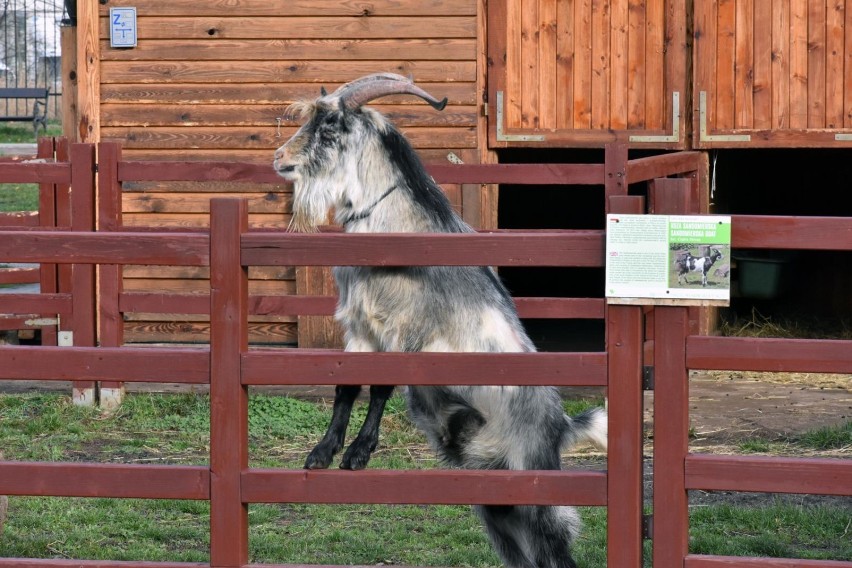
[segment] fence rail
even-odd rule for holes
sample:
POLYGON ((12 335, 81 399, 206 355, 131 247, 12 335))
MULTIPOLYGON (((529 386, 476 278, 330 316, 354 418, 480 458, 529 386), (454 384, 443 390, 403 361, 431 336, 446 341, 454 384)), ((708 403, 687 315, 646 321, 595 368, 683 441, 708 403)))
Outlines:
MULTIPOLYGON (((109 231, 0 231, 0 260, 73 265, 74 277, 91 285, 74 287, 69 294, 16 295, 0 304, 0 308, 33 308, 40 299, 53 310, 70 308, 75 318, 93 312, 93 265, 100 265, 102 314, 108 326, 120 321, 120 310, 177 307, 187 296, 128 293, 104 280, 104 271, 114 279, 123 264, 148 263, 211 267, 210 294, 195 296, 187 309, 211 315, 211 345, 199 347, 130 347, 102 335, 99 348, 87 335, 73 347, 0 347, 0 367, 9 378, 46 380, 167 382, 210 385, 211 406, 210 461, 206 467, 20 462, 0 461, 0 494, 194 499, 211 501, 210 564, 91 561, 56 559, 0 559, 0 566, 78 566, 99 568, 237 566, 248 564, 248 504, 257 502, 569 504, 608 507, 608 565, 614 568, 642 566, 642 376, 644 341, 642 307, 605 305, 600 298, 517 299, 523 311, 565 317, 568 312, 607 319, 606 352, 501 354, 360 353, 299 349, 248 349, 248 317, 251 312, 328 313, 333 302, 324 296, 299 299, 248 295, 248 269, 255 264, 391 264, 603 265, 603 235, 599 232, 507 232, 457 236, 388 235, 377 238, 341 234, 281 235, 248 230, 247 203, 232 198, 213 201, 210 232, 125 231, 108 219, 109 231), (395 384, 448 385, 461 375, 468 384, 539 384, 607 386, 610 414, 607 471, 316 471, 250 468, 248 462, 248 388, 253 385, 370 384, 392 376, 395 384)), ((708 456, 688 452, 688 370, 720 367, 850 372, 852 342, 817 340, 754 340, 693 336, 689 331, 687 307, 656 307, 654 317, 654 564, 657 568, 730 566, 850 568, 852 563, 688 555, 687 489, 851 494, 852 460, 708 456)), ((847 219, 734 218, 734 227, 764 227, 760 231, 734 229, 734 247, 776 247, 775 227, 787 231, 785 240, 833 250, 849 250, 847 219), (842 234, 818 237, 820 222, 842 234)), ((627 194, 625 181, 667 173, 689 175, 700 158, 690 153, 673 159, 609 162, 593 174, 608 196, 611 210, 641 211, 641 201, 627 194)), ((656 213, 680 209, 697 186, 693 177, 673 183, 656 180, 656 213)), ((254 176, 253 167, 224 166, 218 171, 179 166, 203 176, 254 176)), ((78 172, 72 158, 71 177, 79 187, 93 182, 90 172, 78 172)), ((99 168, 118 187, 121 161, 99 168)), ((123 172, 165 175, 162 168, 128 165, 123 172)), ((115 193, 101 212, 118 206, 115 193)), ((89 145, 71 154, 88 157, 89 145)), ((504 167, 488 180, 509 175, 504 167)))

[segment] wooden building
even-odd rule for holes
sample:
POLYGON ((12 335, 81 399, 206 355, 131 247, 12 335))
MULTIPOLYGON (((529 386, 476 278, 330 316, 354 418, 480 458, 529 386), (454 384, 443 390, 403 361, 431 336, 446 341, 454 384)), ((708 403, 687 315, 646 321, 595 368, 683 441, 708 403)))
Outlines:
MULTIPOLYGON (((500 161, 584 161, 609 142, 623 141, 636 151, 659 152, 694 149, 711 151, 722 167, 759 157, 758 169, 778 167, 776 149, 830 149, 827 161, 852 145, 852 2, 841 0, 375 0, 294 0, 266 2, 258 0, 77 0, 77 27, 66 30, 66 63, 66 103, 67 131, 82 141, 121 140, 127 159, 224 160, 270 162, 272 152, 297 126, 284 115, 288 104, 368 73, 388 71, 409 75, 431 92, 451 101, 442 114, 405 97, 388 98, 377 105, 405 132, 426 161, 477 163, 500 161), (109 9, 135 7, 139 40, 134 48, 111 48, 109 9), (744 156, 735 152, 760 148, 770 151, 744 156)), ((123 226, 187 228, 206 226, 209 197, 237 192, 250 198, 254 227, 284 228, 289 214, 289 189, 284 184, 260 188, 215 184, 124 184, 123 226)), ((500 212, 497 187, 475 185, 444 188, 465 218, 479 228, 497 228, 500 212)), ((127 289, 202 290, 206 273, 136 266, 124 272, 127 289)), ((253 273, 254 289, 284 293, 329 291, 327 279, 316 271, 291 269, 253 273)), ((204 340, 204 326, 195 322, 153 324, 149 313, 127 323, 127 340, 204 340)), ((306 320, 298 328, 295 321, 256 322, 260 342, 316 344, 329 334, 328 328, 306 320)), ((735 174, 717 197, 704 196, 702 211, 711 210, 711 201, 736 210, 750 189, 739 184, 735 174)), ((848 174, 845 170, 814 180, 830 185, 848 174)), ((852 215, 850 197, 843 197, 838 214, 852 215)), ((791 197, 799 190, 793 186, 776 194, 791 197)))

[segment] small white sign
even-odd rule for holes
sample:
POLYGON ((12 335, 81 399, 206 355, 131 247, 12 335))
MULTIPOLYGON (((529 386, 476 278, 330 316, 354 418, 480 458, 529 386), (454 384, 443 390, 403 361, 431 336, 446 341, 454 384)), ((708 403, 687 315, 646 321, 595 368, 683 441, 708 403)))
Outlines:
POLYGON ((113 7, 109 9, 110 27, 110 46, 116 48, 129 48, 136 47, 137 43, 137 34, 136 11, 136 7, 113 7))
POLYGON ((609 214, 607 218, 606 247, 606 295, 610 303, 641 304, 700 304, 728 305, 730 297, 731 216, 689 216, 609 214))

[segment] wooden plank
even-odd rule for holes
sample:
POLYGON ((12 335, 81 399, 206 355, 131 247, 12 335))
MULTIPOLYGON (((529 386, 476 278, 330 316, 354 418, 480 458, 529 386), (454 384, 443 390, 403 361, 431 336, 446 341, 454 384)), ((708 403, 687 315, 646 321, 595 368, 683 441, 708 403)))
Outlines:
MULTIPOLYGON (((693 100, 693 108, 698 108, 698 96, 701 91, 708 92, 707 125, 716 125, 715 98, 715 88, 717 25, 715 2, 697 2, 695 6, 695 28, 694 32, 695 52, 694 60, 695 70, 695 90, 693 100)), ((695 114, 693 124, 694 146, 699 147, 699 116, 695 114)))
POLYGON ((521 8, 521 31, 520 60, 521 64, 520 75, 520 90, 519 94, 521 102, 520 128, 537 128, 539 124, 539 69, 540 65, 539 56, 539 35, 538 0, 520 0, 521 8))
MULTIPOLYGON (((268 168, 273 149, 269 148, 255 149, 194 149, 180 148, 165 149, 147 148, 145 149, 125 149, 123 153, 129 160, 164 161, 175 161, 179 160, 190 162, 216 161, 220 162, 228 161, 254 165, 268 168)), ((424 160, 446 159, 449 152, 454 153, 462 159, 474 152, 474 148, 461 148, 445 147, 443 148, 417 148, 417 154, 424 160)), ((263 183, 282 183, 281 179, 271 170, 269 180, 263 183)))
MULTIPOLYGON (((450 15, 476 15, 476 2, 472 0, 424 0, 415 4, 393 0, 371 0, 369 4, 354 2, 341 2, 337 0, 289 0, 285 11, 291 16, 426 16, 438 13, 450 15)), ((282 13, 280 7, 262 0, 214 0, 199 6, 195 0, 145 0, 145 8, 149 13, 172 16, 212 16, 219 17, 237 14, 247 16, 260 16, 265 17, 278 16, 282 13)), ((139 3, 131 0, 111 0, 110 5, 119 6, 135 6, 139 3)), ((109 6, 103 4, 100 9, 102 15, 107 15, 109 6)))
MULTIPOLYGON (((102 84, 101 98, 104 105, 114 103, 147 104, 178 104, 183 105, 206 104, 232 104, 237 100, 247 105, 289 104, 295 101, 316 99, 320 93, 320 86, 317 82, 293 83, 270 82, 264 83, 167 83, 149 84, 134 81, 126 84, 102 84)), ((476 103, 476 91, 474 82, 424 82, 418 76, 418 83, 427 90, 448 98, 449 105, 472 105, 476 103)), ((409 96, 388 96, 381 101, 385 104, 390 103, 422 106, 422 100, 409 96)), ((331 92, 341 85, 340 79, 335 81, 319 78, 323 86, 331 92)))
POLYGON ((13 284, 24 284, 39 283, 39 277, 40 273, 38 268, 24 268, 6 267, 0 267, 0 284, 6 285, 13 284))
POLYGON ((607 542, 618 542, 617 546, 607 546, 607 566, 642 566, 643 460, 643 423, 642 356, 643 321, 642 308, 637 306, 608 306, 607 311, 608 395, 608 463, 619 465, 608 468, 607 484, 608 505, 607 542))
POLYGON ((615 129, 623 129, 627 128, 629 77, 629 30, 628 26, 629 18, 628 0, 613 0, 610 5, 610 65, 611 69, 610 84, 609 117, 609 127, 615 129))
POLYGON ((505 0, 506 10, 505 67, 504 118, 504 128, 516 128, 521 125, 522 109, 522 92, 524 87, 521 77, 523 67, 522 52, 523 54, 522 44, 524 40, 522 30, 523 0, 505 0))
POLYGON ((300 349, 275 351, 254 350, 242 356, 243 383, 247 385, 274 385, 381 384, 446 385, 463 383, 470 385, 546 385, 569 386, 605 386, 607 379, 607 353, 415 353, 360 353, 329 350, 300 349))
MULTIPOLYGON (((122 201, 124 213, 210 213, 210 199, 220 196, 216 194, 202 193, 179 193, 175 194, 163 193, 152 194, 148 193, 124 194, 122 201)), ((239 196, 248 199, 250 213, 281 213, 292 210, 292 193, 269 193, 244 193, 239 196)))
POLYGON ((539 80, 537 89, 539 98, 538 127, 546 129, 555 129, 557 121, 557 60, 558 56, 557 41, 558 28, 557 19, 557 0, 538 0, 539 33, 538 48, 538 58, 539 80))
MULTIPOLYGON (((287 110, 289 104, 261 105, 251 103, 229 104, 195 105, 189 108, 183 104, 160 105, 156 104, 106 104, 102 106, 102 125, 106 127, 115 126, 133 126, 137 125, 182 127, 189 126, 276 126, 279 119, 284 128, 299 126, 301 122, 288 117, 287 110)), ((425 105, 370 105, 371 108, 381 113, 398 127, 442 127, 453 126, 476 127, 477 113, 475 106, 448 105, 440 114, 425 105)))
POLYGON ((852 342, 845 340, 774 339, 766 338, 733 338, 729 337, 693 336, 687 340, 687 365, 694 369, 743 370, 788 372, 852 373, 852 342))
POLYGON ((808 2, 801 0, 790 2, 790 121, 790 128, 797 129, 805 129, 808 125, 808 88, 809 82, 808 65, 809 61, 808 34, 808 2))
MULTIPOLYGON (((446 38, 474 38, 476 30, 476 22, 473 16, 437 16, 433 14, 414 18, 406 17, 309 17, 269 16, 264 18, 261 26, 255 17, 165 17, 140 15, 137 20, 138 40, 161 39, 194 39, 198 41, 212 42, 219 39, 409 39, 436 37, 436 30, 440 30, 440 36, 446 38)), ((100 37, 109 37, 109 18, 101 18, 99 25, 100 37)))
POLYGON ((665 411, 666 420, 654 420, 653 477, 653 504, 654 512, 653 535, 653 565, 658 566, 679 566, 688 550, 688 502, 682 467, 688 451, 689 413, 688 377, 685 362, 685 341, 688 331, 688 310, 684 307, 667 307, 657 306, 654 311, 654 355, 655 375, 654 414, 661 417, 665 411))
POLYGON ((412 74, 418 83, 457 81, 473 82, 476 76, 476 61, 427 61, 387 60, 378 65, 372 61, 319 61, 277 60, 273 61, 246 61, 237 66, 227 61, 178 61, 166 63, 107 61, 101 63, 102 83, 234 83, 257 82, 284 83, 295 82, 299 83, 312 82, 317 83, 344 82, 379 70, 393 72, 407 76, 412 74))
POLYGON ((41 346, 17 346, 13 347, 0 347, 0 360, 3 364, 4 374, 10 378, 53 381, 82 380, 119 380, 135 382, 167 382, 187 384, 203 384, 209 381, 209 355, 205 350, 190 348, 153 348, 135 349, 124 347, 63 347, 41 346))
POLYGON ((231 198, 214 200, 212 204, 211 241, 211 273, 210 402, 211 409, 210 450, 211 491, 210 496, 210 556, 212 565, 225 566, 241 566, 248 563, 248 506, 241 497, 240 476, 242 471, 248 469, 248 390, 240 382, 241 371, 240 356, 248 350, 247 310, 248 306, 248 274, 240 259, 240 235, 248 230, 248 214, 245 200, 231 198))
MULTIPOLYGON (((150 230, 154 231, 163 230, 173 230, 196 231, 206 229, 209 225, 209 217, 205 214, 174 214, 162 213, 160 214, 125 214, 123 221, 124 226, 130 230, 150 230)), ((290 221, 290 215, 253 215, 249 223, 252 229, 269 230, 286 230, 290 221)))
POLYGON ((280 234, 250 233, 242 236, 242 260, 247 265, 310 265, 321 266, 354 265, 398 266, 471 265, 506 266, 603 266, 603 231, 568 231, 560 233, 543 232, 537 233, 443 234, 398 234, 390 235, 368 234, 280 234))
POLYGON ((556 57, 556 129, 573 129, 574 80, 576 51, 574 43, 575 29, 575 0, 556 0, 557 20, 556 57))
POLYGON ((735 82, 734 127, 738 129, 753 129, 754 101, 754 78, 755 74, 754 61, 754 44, 755 40, 754 13, 753 0, 737 0, 736 5, 734 78, 735 82))
POLYGON ((65 315, 71 314, 71 294, 57 293, 9 294, 5 293, 0 296, 0 313, 7 314, 27 314, 31 313, 38 314, 44 314, 51 313, 65 315))
POLYGON ((772 10, 771 20, 772 54, 770 63, 771 69, 771 95, 772 115, 770 129, 787 129, 789 125, 791 71, 790 67, 791 27, 790 22, 791 14, 789 1, 782 2, 771 2, 772 10))
POLYGON ((210 476, 207 467, 195 466, 119 464, 18 462, 0 462, 0 493, 7 495, 74 497, 168 499, 206 500, 209 494, 210 476))
MULTIPOLYGON (((128 265, 124 267, 123 274, 126 278, 174 278, 205 279, 209 278, 209 267, 203 266, 162 266, 128 265)), ((292 280, 295 276, 295 269, 291 267, 249 267, 249 280, 292 280)))
MULTIPOLYGON (((692 87, 692 58, 691 45, 692 25, 687 23, 693 19, 692 10, 687 10, 688 2, 668 1, 665 6, 664 20, 665 30, 665 42, 662 49, 665 60, 665 74, 663 80, 656 84, 663 100, 663 110, 662 123, 665 127, 666 132, 673 132, 673 92, 679 92, 685 102, 692 87)), ((684 109, 686 104, 682 102, 679 118, 683 122, 688 116, 684 109)), ((682 136, 672 147, 680 147, 686 139, 682 136)))
POLYGON ((667 105, 666 72, 666 54, 668 47, 666 40, 666 0, 646 0, 645 36, 646 36, 644 52, 646 69, 645 86, 645 129, 665 129, 667 118, 665 110, 667 105))
POLYGON ((391 52, 395 58, 409 60, 476 60, 476 40, 472 38, 374 39, 218 39, 212 41, 200 41, 196 39, 149 39, 132 49, 110 49, 108 40, 101 41, 102 61, 188 61, 219 60, 246 61, 251 60, 268 61, 271 55, 278 59, 315 61, 320 60, 360 60, 383 61, 391 52))
MULTIPOLYGON (((846 57, 845 28, 845 14, 846 8, 844 0, 831 0, 827 3, 826 16, 826 68, 825 77, 826 81, 825 98, 825 127, 835 129, 844 127, 844 93, 846 84, 844 82, 844 66, 846 57)), ((852 89, 852 83, 848 84, 852 89)))
POLYGON ((844 61, 844 106, 845 112, 843 124, 845 128, 852 128, 852 86, 852 54, 852 7, 845 9, 845 38, 844 61))
POLYGON ((772 128, 772 61, 773 57, 772 48, 772 10, 773 0, 753 0, 753 65, 754 73, 752 89, 753 93, 753 113, 752 128, 760 130, 767 130, 772 128))
POLYGON ((604 472, 588 471, 520 471, 436 470, 402 471, 366 469, 352 476, 351 472, 327 470, 278 470, 252 469, 242 474, 242 491, 249 502, 420 504, 481 504, 490 505, 551 504, 556 503, 586 506, 606 504, 606 476, 604 472))
POLYGON ((845 217, 807 217, 785 216, 757 216, 735 215, 732 220, 732 245, 737 248, 764 248, 830 250, 852 250, 852 219, 845 217))
POLYGON ((627 76, 627 129, 639 129, 645 126, 646 111, 645 107, 646 95, 646 11, 646 2, 642 0, 628 0, 628 15, 627 76))
POLYGON ((66 163, 20 163, 0 162, 0 178, 3 184, 16 183, 45 183, 49 184, 60 183, 69 183, 71 174, 70 165, 66 163))
MULTIPOLYGON (((199 294, 209 290, 209 285, 207 281, 203 280, 171 279, 125 279, 124 284, 125 291, 132 292, 154 291, 168 294, 175 293, 199 294)), ((259 295, 292 294, 296 293, 294 281, 263 281, 251 280, 248 285, 252 294, 259 295)))
POLYGON ((690 152, 681 152, 651 156, 627 161, 627 173, 626 184, 632 184, 670 176, 677 174, 684 174, 702 170, 702 153, 695 151, 690 152))
POLYGON ((75 99, 77 104, 75 118, 76 142, 95 143, 100 141, 99 109, 100 105, 100 87, 102 80, 99 44, 100 37, 108 37, 108 31, 102 35, 103 24, 99 22, 98 11, 98 4, 93 2, 83 2, 77 12, 76 59, 75 77, 77 90, 75 99))
POLYGON ((761 492, 818 494, 847 496, 852 495, 852 460, 821 458, 791 458, 758 456, 710 455, 692 454, 685 459, 686 488, 716 491, 757 491, 761 492))
POLYGON ((75 263, 97 263, 108 264, 122 261, 130 264, 201 265, 206 264, 209 256, 209 240, 206 234, 157 234, 125 232, 120 235, 103 233, 84 233, 74 234, 43 231, 11 232, 2 231, 0 235, 0 257, 10 262, 48 262, 60 264, 75 263), (121 251, 120 258, 116 253, 117 249, 121 251))
POLYGON ((569 318, 584 319, 604 319, 605 303, 603 299, 591 298, 551 298, 523 297, 521 298, 513 298, 520 318, 553 319, 569 318))
MULTIPOLYGON (((125 340, 127 344, 175 343, 190 344, 207 344, 210 340, 210 325, 202 322, 125 322, 124 329, 125 340)), ((248 340, 252 345, 285 346, 295 347, 297 343, 296 323, 248 323, 248 340)))
POLYGON ((700 555, 687 555, 684 560, 684 568, 807 568, 849 568, 850 563, 843 561, 774 558, 760 557, 743 557, 700 555))
POLYGON ((610 16, 611 0, 592 0, 591 23, 592 28, 591 35, 591 128, 603 130, 608 128, 610 124, 610 85, 612 69, 611 64, 612 57, 610 41, 611 34, 610 23, 610 16))
POLYGON ((591 129, 592 89, 592 0, 575 0, 574 34, 575 39, 574 62, 575 69, 573 90, 574 96, 573 115, 574 129, 591 129))
MULTIPOLYGON (((267 149, 271 158, 273 149, 281 144, 281 135, 286 139, 296 132, 296 128, 281 128, 279 136, 272 118, 268 127, 260 130, 256 127, 235 126, 231 127, 146 127, 142 125, 130 127, 104 127, 100 130, 105 138, 122 139, 125 149, 267 149)), ((474 148, 476 144, 475 126, 465 127, 425 128, 404 128, 400 130, 415 148, 474 148)))
POLYGON ((808 128, 825 128, 826 98, 826 0, 810 0, 808 4, 808 25, 807 29, 808 57, 808 86, 807 90, 808 128))
POLYGON ((708 104, 715 104, 715 122, 707 124, 711 131, 733 129, 735 124, 735 105, 736 93, 735 70, 736 43, 736 0, 719 0, 717 15, 717 39, 715 84, 712 91, 708 91, 708 104))

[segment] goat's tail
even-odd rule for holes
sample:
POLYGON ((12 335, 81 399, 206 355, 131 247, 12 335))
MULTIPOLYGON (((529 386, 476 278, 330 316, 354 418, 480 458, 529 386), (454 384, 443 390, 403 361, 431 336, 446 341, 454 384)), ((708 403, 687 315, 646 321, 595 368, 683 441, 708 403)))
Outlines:
POLYGON ((589 442, 605 450, 607 446, 608 421, 607 412, 603 407, 597 407, 585 411, 575 417, 565 416, 567 426, 563 438, 563 446, 570 447, 582 442, 589 442))

